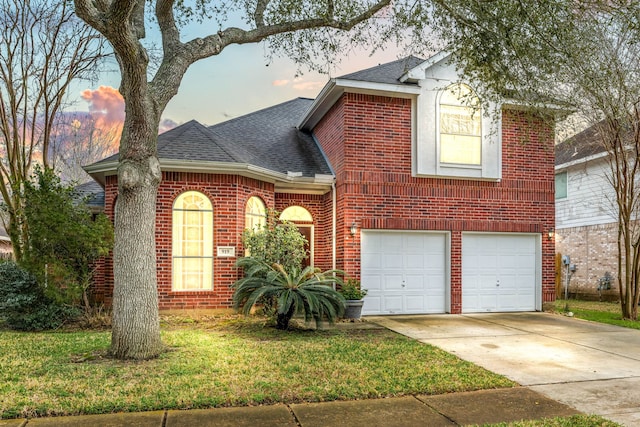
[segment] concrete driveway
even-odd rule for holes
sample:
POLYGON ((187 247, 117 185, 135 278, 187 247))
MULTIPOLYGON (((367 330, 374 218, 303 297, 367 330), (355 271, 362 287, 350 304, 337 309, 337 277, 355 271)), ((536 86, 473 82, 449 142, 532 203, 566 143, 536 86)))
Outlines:
POLYGON ((589 414, 597 414, 627 426, 640 425, 640 331, 597 323, 546 313, 488 313, 486 314, 403 316, 384 316, 366 317, 371 321, 414 339, 437 346, 466 360, 498 373, 551 398, 589 414))

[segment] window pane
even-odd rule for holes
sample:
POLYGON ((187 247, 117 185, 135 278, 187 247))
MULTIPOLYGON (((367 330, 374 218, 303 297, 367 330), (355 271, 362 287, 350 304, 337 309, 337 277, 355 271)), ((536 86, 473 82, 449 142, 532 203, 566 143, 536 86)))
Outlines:
POLYGON ((255 196, 251 196, 247 202, 245 213, 245 228, 256 231, 262 229, 266 223, 266 209, 264 204, 260 198, 255 196))
POLYGON ((481 119, 478 111, 468 107, 453 106, 443 105, 441 108, 440 120, 441 131, 442 133, 481 136, 481 119))
POLYGON ((280 216, 280 220, 295 221, 301 221, 312 222, 313 218, 307 209, 303 207, 299 206, 290 206, 283 211, 280 216))
POLYGON ((555 175, 555 199, 562 199, 567 198, 567 172, 563 172, 555 175))
POLYGON ((213 288, 212 283, 213 273, 212 262, 212 258, 174 258, 173 263, 173 290, 209 290, 213 288))
POLYGON ((173 258, 172 285, 174 290, 204 290, 213 289, 213 215, 211 202, 205 195, 194 191, 181 194, 174 204, 172 230, 173 234, 172 238, 173 244, 172 254, 173 258))
POLYGON ((482 159, 482 114, 479 99, 468 86, 460 84, 450 85, 443 93, 440 100, 439 113, 440 149, 440 162, 443 163, 480 166, 482 159))
POLYGON ((481 165, 481 137, 444 134, 441 134, 440 147, 440 162, 445 163, 473 165, 481 165))

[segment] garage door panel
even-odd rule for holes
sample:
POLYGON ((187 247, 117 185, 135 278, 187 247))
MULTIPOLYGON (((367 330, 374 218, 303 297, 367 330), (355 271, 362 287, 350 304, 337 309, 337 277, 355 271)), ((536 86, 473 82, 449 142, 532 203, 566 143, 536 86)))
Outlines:
POLYGON ((537 239, 535 235, 497 234, 480 234, 464 233, 462 240, 462 274, 463 312, 510 311, 535 311, 536 298, 537 268, 537 239))
POLYGON ((363 314, 439 313, 445 313, 446 291, 446 233, 363 231, 361 252, 363 261, 361 274, 362 286, 369 290, 363 309, 363 314), (364 260, 374 260, 368 254, 375 254, 379 256, 376 264, 364 260), (381 287, 369 287, 370 283, 380 283, 381 287))
MULTIPOLYGON (((399 295, 393 296, 383 296, 383 311, 387 313, 403 313, 403 297, 399 295)), ((365 301, 365 306, 367 304, 365 301)))
POLYGON ((401 274, 387 274, 382 276, 384 285, 382 289, 386 291, 398 291, 402 289, 402 283, 403 279, 401 274))
POLYGON ((402 268, 404 264, 402 253, 397 253, 388 254, 382 257, 382 264, 378 265, 383 265, 385 269, 395 269, 402 268))

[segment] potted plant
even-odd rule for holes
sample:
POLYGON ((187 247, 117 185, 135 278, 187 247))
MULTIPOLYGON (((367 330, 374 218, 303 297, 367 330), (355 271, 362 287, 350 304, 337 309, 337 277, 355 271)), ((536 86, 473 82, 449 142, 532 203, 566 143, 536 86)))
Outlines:
POLYGON ((367 289, 361 289, 360 281, 356 279, 347 279, 339 290, 340 294, 345 298, 345 306, 344 319, 360 319, 362 308, 364 303, 363 298, 367 293, 367 289))

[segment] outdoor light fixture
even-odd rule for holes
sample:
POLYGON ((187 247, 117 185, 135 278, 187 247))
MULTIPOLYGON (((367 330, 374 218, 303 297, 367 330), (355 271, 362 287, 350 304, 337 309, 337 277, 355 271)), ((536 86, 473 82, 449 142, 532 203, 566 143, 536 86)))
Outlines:
POLYGON ((355 236, 355 235, 357 231, 357 226, 355 220, 350 227, 350 232, 351 236, 355 236))
POLYGON ((555 232, 554 228, 551 228, 548 233, 548 238, 549 240, 553 240, 555 236, 555 232))

